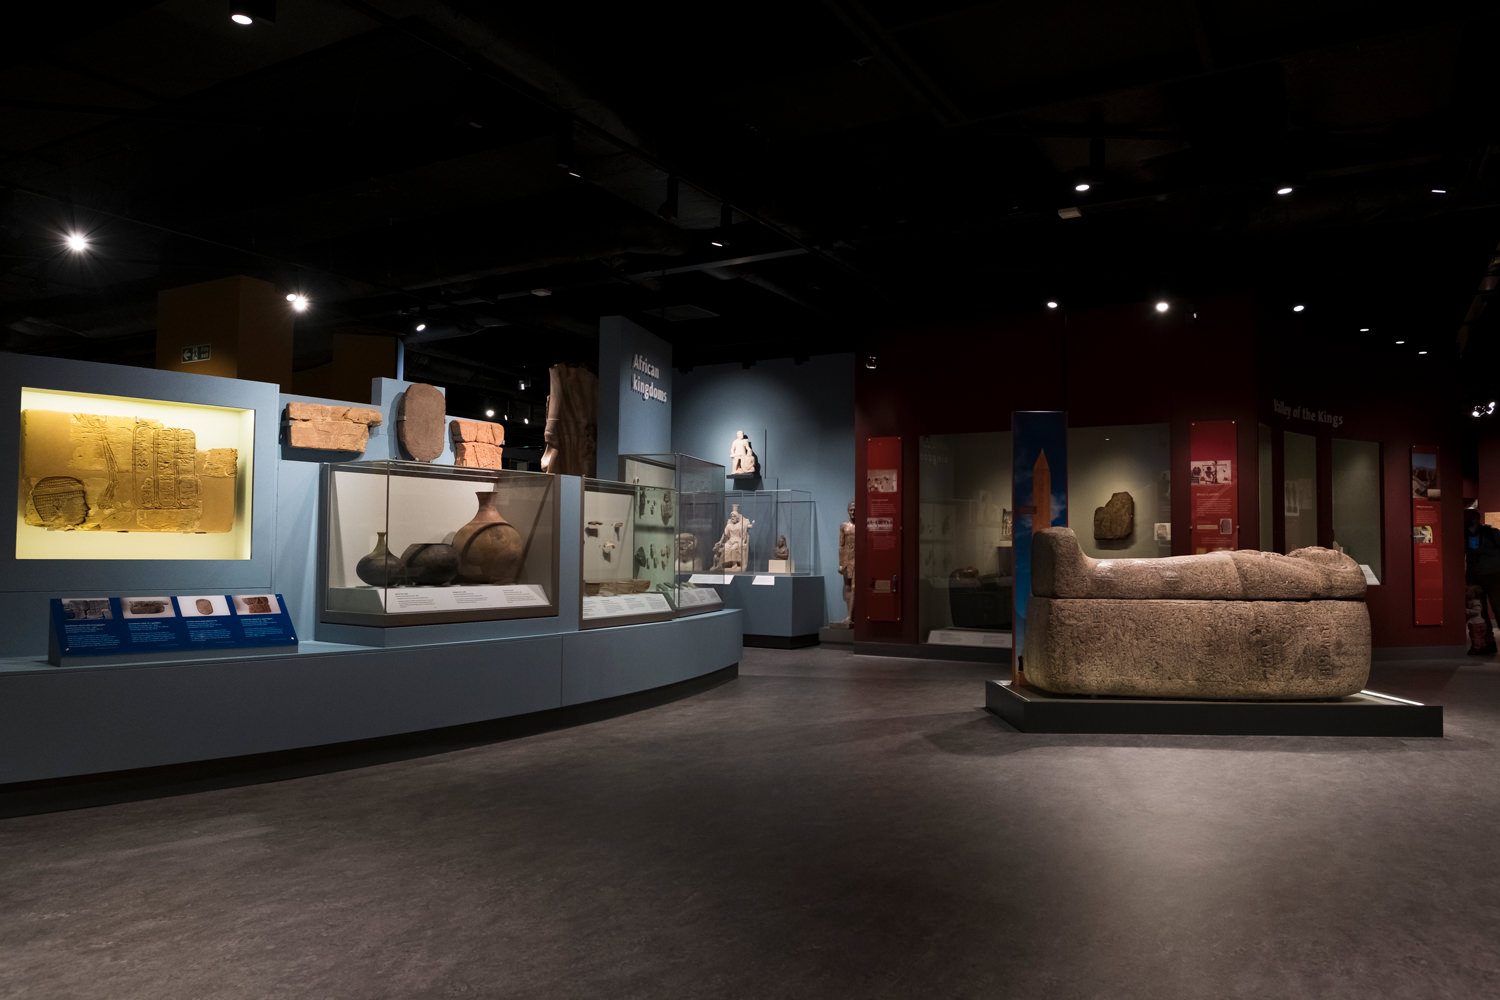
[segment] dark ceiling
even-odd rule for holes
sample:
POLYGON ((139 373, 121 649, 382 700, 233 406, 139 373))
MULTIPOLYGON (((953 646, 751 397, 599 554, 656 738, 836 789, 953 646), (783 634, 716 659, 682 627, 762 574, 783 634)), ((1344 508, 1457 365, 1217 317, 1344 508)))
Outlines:
POLYGON ((150 364, 158 290, 242 272, 308 293, 314 307, 298 319, 298 367, 324 362, 334 330, 381 331, 406 338, 409 375, 500 388, 558 361, 594 361, 599 315, 627 314, 672 342, 678 366, 857 350, 876 326, 1035 310, 1049 297, 1070 305, 1254 291, 1265 302, 1305 302, 1308 334, 1387 352, 1394 338, 1455 355, 1467 315, 1472 392, 1496 369, 1494 318, 1471 313, 1500 239, 1500 126, 1493 93, 1500 11, 1493 2, 1380 5, 1340 0, 1005 3, 883 0, 707 5, 279 0, 274 23, 231 24, 224 0, 36 5, 0 39, 0 318, 7 350, 150 364), (71 255, 60 242, 72 228, 90 233, 92 250, 71 255))

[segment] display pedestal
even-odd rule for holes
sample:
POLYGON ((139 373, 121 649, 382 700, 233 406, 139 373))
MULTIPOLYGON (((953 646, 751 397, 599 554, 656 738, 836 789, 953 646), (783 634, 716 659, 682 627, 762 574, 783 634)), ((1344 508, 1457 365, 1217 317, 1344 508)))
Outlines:
POLYGON ((1022 732, 1117 734, 1442 737, 1442 706, 1417 704, 1366 691, 1335 701, 1292 702, 1167 700, 1053 695, 1031 688, 1014 689, 1009 681, 986 681, 986 707, 1022 732))
POLYGON ((714 673, 739 663, 741 615, 729 610, 670 621, 570 632, 380 648, 305 641, 295 652, 124 666, 51 667, 40 657, 0 659, 0 784, 40 780, 301 749, 469 724, 569 707, 657 688, 714 673))
POLYGON ((736 608, 744 612, 744 645, 777 648, 799 648, 817 644, 819 631, 827 616, 824 600, 824 579, 820 576, 774 576, 767 574, 740 574, 732 577, 729 583, 718 588, 726 609, 736 608))

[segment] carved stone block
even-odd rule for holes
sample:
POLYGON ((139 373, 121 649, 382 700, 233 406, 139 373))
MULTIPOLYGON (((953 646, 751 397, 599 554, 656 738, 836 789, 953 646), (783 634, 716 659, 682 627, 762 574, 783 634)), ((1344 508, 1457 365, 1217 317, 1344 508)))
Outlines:
POLYGON ((1096 508, 1094 515, 1094 538, 1101 540, 1116 540, 1129 538, 1133 530, 1134 504, 1133 498, 1129 492, 1115 492, 1104 506, 1096 508))
POLYGON ((401 394, 397 403, 397 431, 399 444, 412 459, 431 462, 442 455, 444 449, 445 399, 441 391, 430 385, 415 382, 401 394))
POLYGON ((502 468, 501 460, 506 432, 502 424, 475 420, 454 419, 449 424, 455 459, 455 465, 460 466, 498 469, 502 468))
POLYGON ((287 444, 293 447, 334 451, 363 452, 367 446, 369 427, 381 425, 382 417, 378 410, 369 408, 338 406, 303 402, 289 402, 286 409, 287 425, 287 444))

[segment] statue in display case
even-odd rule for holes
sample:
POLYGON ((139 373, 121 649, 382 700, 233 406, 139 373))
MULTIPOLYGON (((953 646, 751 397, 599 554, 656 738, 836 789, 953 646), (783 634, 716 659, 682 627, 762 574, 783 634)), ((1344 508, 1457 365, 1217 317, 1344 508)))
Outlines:
POLYGON ((855 503, 852 499, 848 505, 848 520, 842 523, 839 528, 838 559, 838 571, 843 579, 843 596, 847 611, 846 619, 837 625, 852 627, 855 571, 855 503))
POLYGON ((720 541, 723 547, 723 569, 725 573, 744 572, 747 568, 749 544, 749 531, 755 524, 739 512, 739 504, 734 502, 720 541))

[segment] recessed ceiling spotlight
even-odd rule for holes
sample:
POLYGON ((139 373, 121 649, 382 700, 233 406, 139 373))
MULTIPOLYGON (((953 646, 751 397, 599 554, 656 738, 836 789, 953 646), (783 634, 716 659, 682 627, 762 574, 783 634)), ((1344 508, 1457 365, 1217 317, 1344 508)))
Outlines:
POLYGON ((291 304, 294 311, 301 312, 305 312, 309 307, 309 300, 305 295, 298 293, 292 293, 287 295, 287 299, 291 304))
POLYGON ((1359 328, 1359 332, 1364 333, 1370 332, 1370 328, 1365 327, 1367 328, 1359 328))
POLYGON ((1057 309, 1060 304, 1056 301, 1050 300, 1046 302, 1046 307, 1049 309, 1057 309))
POLYGON ((1446 189, 1439 189, 1435 188, 1431 189, 1431 193, 1437 195, 1442 195, 1448 193, 1446 189))
POLYGON ((258 21, 266 23, 274 23, 276 19, 276 9, 275 0, 229 0, 230 20, 241 26, 249 26, 258 21))
POLYGON ((1292 193, 1293 189, 1291 186, 1282 186, 1276 190, 1276 194, 1283 196, 1292 193))
POLYGON ((528 425, 529 425, 529 417, 523 417, 523 424, 528 425))
POLYGON ((428 325, 424 322, 418 322, 414 328, 415 332, 424 332, 428 325))
POLYGON ((1305 311, 1305 305, 1301 304, 1293 305, 1293 311, 1299 313, 1305 311))
POLYGON ((75 231, 67 234, 65 238, 65 242, 68 249, 76 253, 82 253, 88 250, 90 243, 87 237, 83 234, 75 231))
POLYGON ((1074 185, 1074 190, 1079 193, 1090 191, 1091 185, 1087 182, 1080 182, 1074 185))
POLYGON ((1405 344, 1405 340, 1396 340, 1394 343, 1397 345, 1403 345, 1405 344))
POLYGON ((527 383, 525 379, 520 379, 518 382, 520 392, 521 391, 525 391, 527 388, 527 383))
POLYGON ((1417 353, 1420 355, 1425 355, 1429 354, 1427 350, 1419 350, 1417 353))
POLYGON ((710 243, 711 246, 721 248, 725 246, 725 243, 719 240, 711 240, 710 243))
POLYGON ((495 411, 492 409, 485 409, 485 416, 488 418, 493 418, 495 415, 495 411))
POLYGON ((1164 313, 1168 311, 1170 307, 1169 303, 1165 300, 1156 302, 1155 307, 1156 311, 1160 313, 1164 313))

